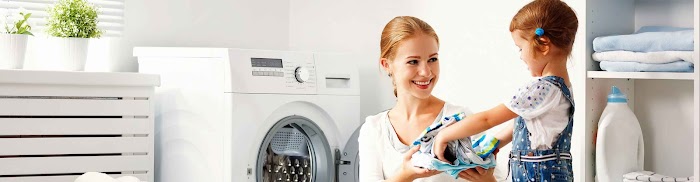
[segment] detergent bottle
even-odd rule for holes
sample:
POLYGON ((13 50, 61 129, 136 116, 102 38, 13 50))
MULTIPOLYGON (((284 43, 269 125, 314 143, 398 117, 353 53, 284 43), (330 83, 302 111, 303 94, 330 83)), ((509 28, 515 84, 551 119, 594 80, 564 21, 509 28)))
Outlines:
POLYGON ((607 98, 607 104, 600 118, 597 133, 595 152, 596 175, 595 180, 599 182, 618 182, 623 180, 623 175, 630 172, 639 171, 643 170, 644 166, 644 144, 642 135, 642 131, 637 118, 627 104, 627 98, 617 87, 613 86, 610 93, 607 98))

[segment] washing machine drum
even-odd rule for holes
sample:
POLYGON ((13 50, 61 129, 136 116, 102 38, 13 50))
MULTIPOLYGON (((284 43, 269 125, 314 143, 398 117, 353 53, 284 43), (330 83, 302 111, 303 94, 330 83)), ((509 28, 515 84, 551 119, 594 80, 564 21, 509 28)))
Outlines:
POLYGON ((359 129, 356 130, 345 147, 346 151, 332 151, 323 131, 312 121, 304 117, 298 116, 289 116, 276 123, 268 132, 264 139, 259 151, 257 163, 256 178, 258 182, 328 182, 332 181, 347 182, 355 182, 359 181, 358 150, 358 146, 357 137, 359 133, 359 129))

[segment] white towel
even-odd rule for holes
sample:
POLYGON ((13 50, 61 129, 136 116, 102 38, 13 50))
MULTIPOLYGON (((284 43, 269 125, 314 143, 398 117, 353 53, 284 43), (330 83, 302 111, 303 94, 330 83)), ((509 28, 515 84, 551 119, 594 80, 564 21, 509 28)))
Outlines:
POLYGON ((607 51, 605 52, 595 52, 592 57, 594 61, 628 62, 635 62, 656 64, 667 63, 678 61, 685 61, 694 63, 693 51, 670 51, 648 52, 617 51, 607 51))
POLYGON ((645 171, 639 171, 637 172, 633 172, 623 175, 623 181, 626 182, 675 182, 694 181, 694 177, 678 178, 671 177, 654 173, 655 172, 645 171))

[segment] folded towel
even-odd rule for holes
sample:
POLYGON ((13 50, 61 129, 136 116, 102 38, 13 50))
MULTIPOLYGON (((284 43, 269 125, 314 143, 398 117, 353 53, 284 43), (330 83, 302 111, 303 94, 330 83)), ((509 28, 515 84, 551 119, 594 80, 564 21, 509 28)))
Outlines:
POLYGON ((669 51, 693 51, 693 30, 683 30, 685 31, 665 32, 645 32, 636 34, 608 36, 598 37, 593 40, 593 48, 595 52, 614 51, 621 51, 646 52, 669 51))
POLYGON ((682 61, 660 64, 650 64, 635 62, 620 62, 600 61, 600 69, 613 72, 693 72, 694 68, 693 63, 682 61))
POLYGON ((657 64, 674 62, 679 61, 685 61, 690 62, 694 64, 693 51, 671 51, 649 52, 642 52, 620 51, 608 51, 604 52, 597 52, 592 55, 593 60, 598 61, 625 62, 635 62, 657 64))
POLYGON ((644 26, 640 28, 636 33, 651 32, 670 32, 688 30, 692 30, 694 29, 690 28, 674 27, 666 26, 644 26))
POLYGON ((635 182, 642 181, 647 182, 651 182, 676 181, 680 182, 687 181, 694 181, 694 177, 676 178, 658 174, 648 171, 636 171, 638 172, 634 172, 628 173, 623 175, 623 181, 635 182))
MULTIPOLYGON (((496 163, 494 154, 482 152, 487 157, 483 158, 479 156, 477 151, 472 147, 473 145, 469 137, 462 139, 449 142, 444 155, 444 157, 453 163, 448 163, 438 160, 432 150, 434 136, 442 129, 454 123, 459 121, 465 117, 465 113, 462 112, 445 118, 431 125, 422 133, 420 137, 413 142, 413 145, 420 145, 419 151, 412 155, 411 161, 414 166, 434 170, 443 171, 457 179, 458 173, 464 170, 476 167, 481 167, 486 169, 495 167, 496 163)), ((488 148, 490 139, 484 139, 484 143, 482 148, 488 148)))

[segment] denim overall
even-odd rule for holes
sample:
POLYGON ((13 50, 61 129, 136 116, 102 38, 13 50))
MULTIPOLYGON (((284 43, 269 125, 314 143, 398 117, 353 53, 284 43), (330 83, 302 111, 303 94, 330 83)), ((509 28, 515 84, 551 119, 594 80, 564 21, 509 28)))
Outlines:
POLYGON ((564 130, 559 134, 551 149, 541 150, 531 149, 529 137, 530 134, 526 126, 524 119, 520 116, 516 118, 515 123, 513 137, 513 148, 510 154, 510 161, 509 165, 512 172, 512 182, 542 182, 565 181, 573 181, 572 163, 570 151, 571 147, 571 137, 573 125, 574 102, 570 91, 561 77, 551 76, 547 76, 540 79, 550 82, 560 88, 566 99, 570 102, 571 106, 569 113, 568 123, 564 130))

